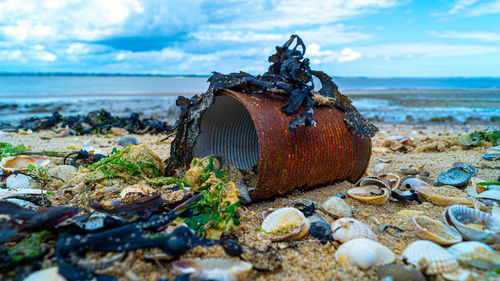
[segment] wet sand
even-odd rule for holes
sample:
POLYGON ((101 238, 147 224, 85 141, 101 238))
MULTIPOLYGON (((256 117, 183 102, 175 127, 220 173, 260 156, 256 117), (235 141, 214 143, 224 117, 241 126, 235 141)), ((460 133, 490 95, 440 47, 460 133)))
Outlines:
MULTIPOLYGON (((256 229, 263 223, 261 214, 265 209, 293 206, 293 202, 300 199, 311 199, 320 204, 336 193, 346 193, 353 185, 347 182, 341 182, 336 184, 307 191, 295 191, 285 196, 266 201, 258 202, 243 206, 240 213, 241 228, 237 233, 240 243, 244 246, 246 258, 262 267, 280 267, 273 271, 262 271, 254 270, 248 275, 247 280, 378 280, 374 268, 364 271, 357 268, 341 265, 336 262, 334 254, 340 244, 336 242, 321 243, 310 235, 296 242, 272 242, 256 229), (263 252, 259 255, 255 255, 259 251, 263 252)), ((477 129, 484 129, 485 125, 409 125, 377 124, 381 130, 373 139, 373 152, 367 172, 370 176, 381 158, 391 158, 387 172, 400 172, 401 168, 417 167, 427 171, 432 179, 451 167, 454 162, 468 162, 478 169, 477 177, 487 181, 496 181, 500 173, 500 162, 483 160, 482 155, 492 145, 488 144, 474 149, 463 149, 456 141, 457 134, 470 132, 477 129), (406 135, 413 139, 407 146, 408 153, 393 152, 390 148, 397 144, 388 142, 386 138, 392 135, 406 135)), ((406 246, 419 239, 409 218, 396 215, 398 211, 406 209, 423 211, 432 218, 442 220, 442 213, 445 208, 426 202, 419 204, 415 202, 388 202, 381 206, 367 205, 348 197, 344 200, 353 210, 353 217, 367 224, 376 234, 379 242, 391 249, 397 256, 396 263, 401 263, 400 255, 406 246), (377 231, 377 226, 388 224, 401 228, 404 233, 382 232, 377 231)), ((100 272, 113 275, 123 280, 156 280, 161 277, 175 278, 170 262, 147 260, 143 256, 151 250, 138 250, 124 261, 100 272)), ((0 142, 7 142, 15 145, 23 143, 34 151, 45 150, 55 150, 63 152, 72 152, 68 144, 80 145, 94 136, 54 138, 54 132, 44 131, 28 135, 10 133, 0 136, 0 142)), ((169 148, 168 143, 158 143, 165 136, 157 135, 131 135, 138 138, 140 143, 147 145, 163 159, 168 156, 169 148)), ((197 247, 180 258, 205 257, 227 257, 219 246, 208 248, 197 247)), ((100 148, 108 153, 116 146, 117 136, 108 138, 96 137, 100 148)), ((479 280, 488 280, 484 270, 469 268, 479 274, 479 280)), ((322 211, 316 211, 331 224, 335 219, 322 211)), ((44 266, 56 265, 54 260, 49 259, 44 262, 44 266)), ((52 158, 56 164, 60 164, 62 158, 52 158)), ((90 255, 91 260, 98 255, 90 255)), ((442 277, 431 277, 437 280, 442 277)), ((463 197, 469 196, 464 192, 463 197)))

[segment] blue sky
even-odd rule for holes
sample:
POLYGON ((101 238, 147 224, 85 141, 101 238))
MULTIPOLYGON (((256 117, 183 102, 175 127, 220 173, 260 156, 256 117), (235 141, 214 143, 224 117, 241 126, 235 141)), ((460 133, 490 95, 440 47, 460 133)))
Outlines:
POLYGON ((417 1, 403 0, 289 0, 265 1, 173 0, 169 1, 113 0, 48 0, 42 1, 0 0, 0 72, 74 72, 99 73, 190 74, 208 75, 214 70, 225 73, 242 70, 254 74, 264 73, 268 66, 267 57, 274 52, 274 46, 283 44, 295 32, 305 41, 312 68, 324 71, 333 76, 397 77, 500 76, 500 1, 454 0, 417 1))

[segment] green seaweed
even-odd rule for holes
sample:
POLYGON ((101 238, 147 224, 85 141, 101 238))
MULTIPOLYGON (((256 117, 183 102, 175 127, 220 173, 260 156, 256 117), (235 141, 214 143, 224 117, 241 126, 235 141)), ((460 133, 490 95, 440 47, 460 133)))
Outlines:
POLYGON ((26 148, 24 144, 16 145, 18 146, 13 146, 12 144, 3 142, 0 142, 0 160, 4 157, 11 156, 15 156, 19 155, 24 151, 28 151, 30 150, 26 148))
POLYGON ((482 146, 484 142, 489 142, 496 146, 500 144, 500 130, 490 127, 484 130, 477 130, 466 135, 457 137, 458 142, 462 145, 467 147, 482 146))
POLYGON ((42 243, 47 239, 47 237, 51 235, 49 231, 43 231, 38 233, 33 233, 24 238, 23 240, 11 248, 10 248, 8 252, 11 257, 11 259, 15 261, 24 259, 25 258, 29 258, 34 257, 40 254, 41 250, 42 243))

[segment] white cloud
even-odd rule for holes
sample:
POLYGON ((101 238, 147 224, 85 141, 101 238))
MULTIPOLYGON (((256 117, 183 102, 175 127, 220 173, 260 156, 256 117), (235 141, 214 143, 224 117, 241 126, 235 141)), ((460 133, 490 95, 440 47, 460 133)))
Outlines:
POLYGON ((358 47, 357 48, 361 53, 366 54, 366 57, 373 58, 379 57, 402 58, 408 57, 409 54, 412 57, 448 57, 459 56, 478 55, 500 53, 500 46, 472 45, 444 44, 419 42, 418 42, 414 43, 403 43, 385 44, 373 45, 358 47))
POLYGON ((362 58, 362 54, 359 52, 354 51, 350 48, 344 48, 341 52, 339 58, 338 57, 338 62, 342 63, 352 61, 357 60, 362 58))
POLYGON ((438 16, 444 16, 451 15, 469 17, 479 16, 483 15, 490 14, 500 13, 500 0, 481 1, 475 0, 457 0, 454 4, 448 11, 445 12, 435 13, 431 15, 438 16))
POLYGON ((456 14, 463 11, 463 10, 479 1, 477 0, 459 0, 455 2, 453 7, 446 13, 450 14, 456 14))
POLYGON ((490 14, 500 13, 500 0, 495 0, 497 1, 491 1, 486 3, 482 3, 468 10, 466 14, 469 16, 479 16, 483 15, 490 14))
POLYGON ((435 37, 443 38, 458 39, 462 39, 488 41, 500 41, 500 33, 489 32, 481 31, 433 31, 429 32, 429 34, 435 37))

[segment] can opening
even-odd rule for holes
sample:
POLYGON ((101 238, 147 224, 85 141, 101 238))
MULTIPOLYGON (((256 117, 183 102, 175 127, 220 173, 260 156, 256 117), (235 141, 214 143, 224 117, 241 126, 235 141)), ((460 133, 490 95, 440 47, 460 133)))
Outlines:
POLYGON ((200 134, 194 147, 193 153, 195 157, 201 157, 213 155, 222 157, 227 161, 235 166, 239 169, 250 169, 258 163, 260 157, 259 142, 255 126, 249 113, 245 107, 238 101, 232 97, 220 95, 216 96, 214 104, 202 115, 200 123, 200 134))

